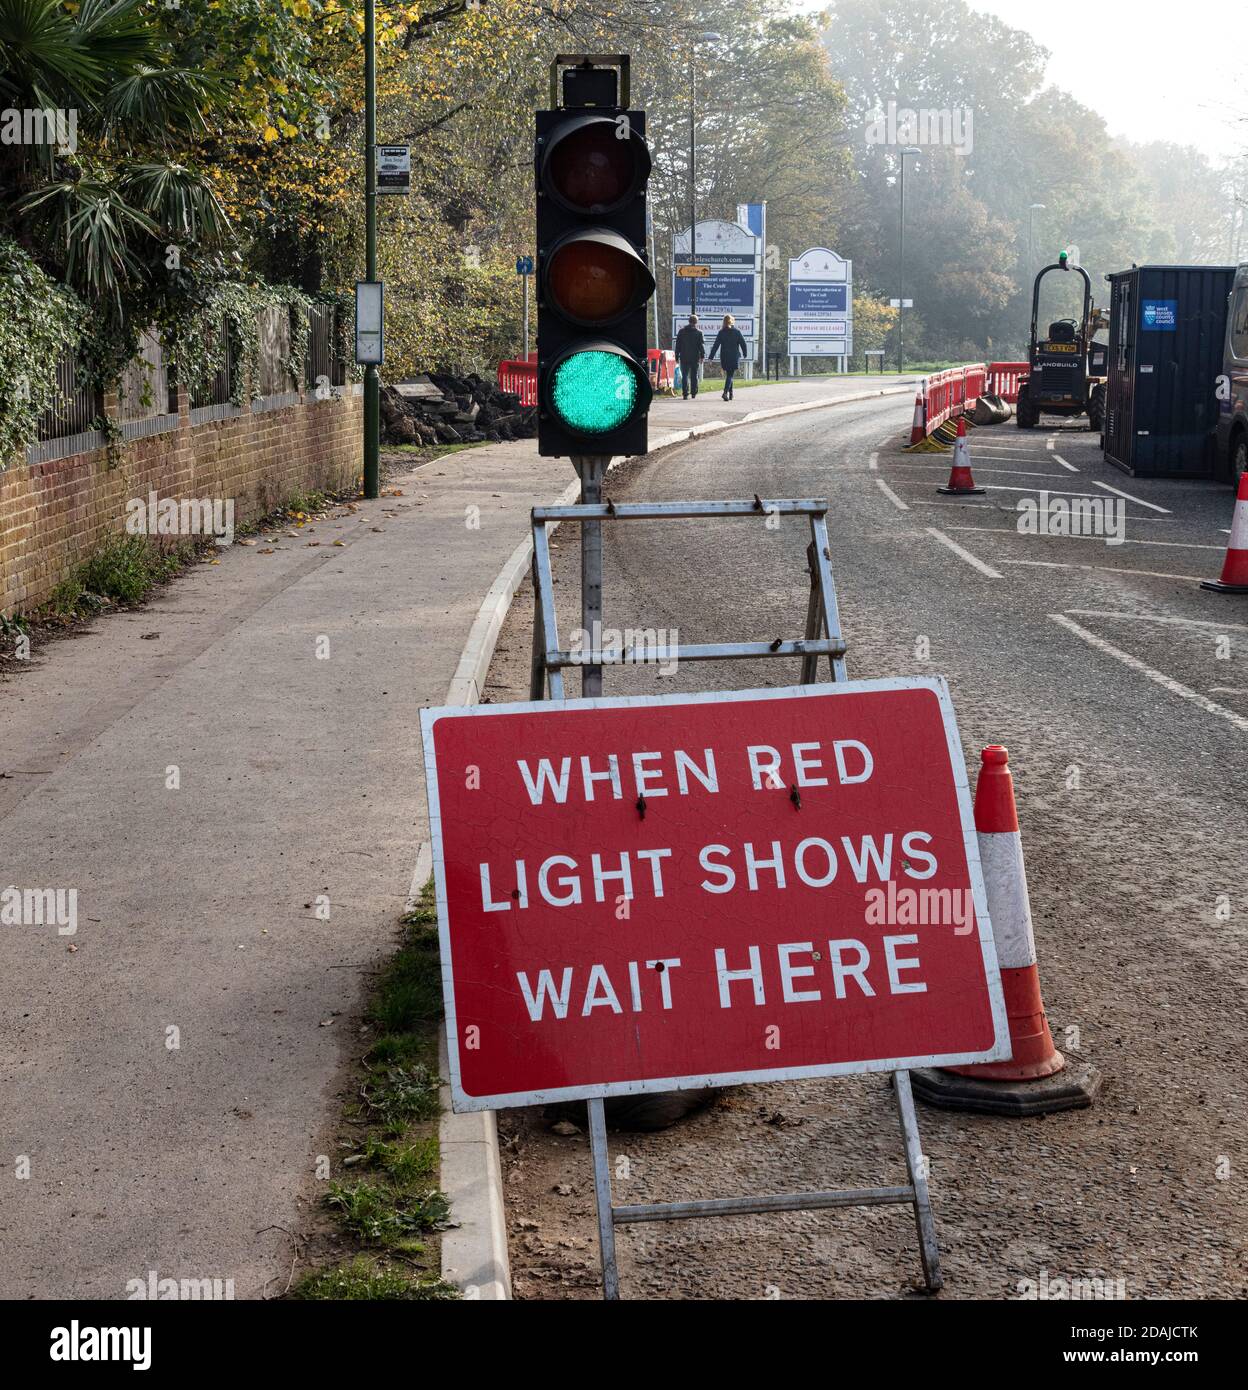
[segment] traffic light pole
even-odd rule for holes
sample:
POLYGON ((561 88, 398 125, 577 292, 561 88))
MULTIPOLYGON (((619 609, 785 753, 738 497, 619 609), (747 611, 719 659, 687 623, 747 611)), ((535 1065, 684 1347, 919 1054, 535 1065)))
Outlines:
MULTIPOLYGON (((376 121, 375 0, 365 0, 364 56, 365 122, 366 281, 377 281, 377 254, 376 121)), ((379 372, 376 363, 364 367, 364 497, 372 499, 379 497, 379 454, 380 432, 379 409, 379 372)))
MULTIPOLYGON (((581 526, 581 562, 582 628, 587 650, 598 650, 601 644, 602 598, 602 545, 601 522, 587 519, 581 526)), ((599 505, 602 500, 602 482, 610 463, 610 456, 575 456, 572 460, 581 481, 580 505, 599 505)), ((602 666, 586 665, 581 668, 582 683, 581 694, 585 698, 601 696, 603 689, 602 666)))

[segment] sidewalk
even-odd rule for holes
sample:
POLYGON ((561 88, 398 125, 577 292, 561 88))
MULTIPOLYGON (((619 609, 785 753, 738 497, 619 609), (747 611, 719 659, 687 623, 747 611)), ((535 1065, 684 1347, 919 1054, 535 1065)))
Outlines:
MULTIPOLYGON (((200 564, 143 611, 113 615, 46 651, 25 674, 0 687, 0 885, 77 889, 77 934, 59 935, 55 926, 5 926, 0 937, 6 1008, 0 1039, 0 1147, 30 1158, 30 1179, 0 1186, 0 1228, 6 1233, 0 1297, 124 1297, 126 1280, 147 1275, 234 1278, 237 1297, 253 1297, 290 1264, 288 1239, 270 1226, 300 1227, 299 1199, 317 1200, 313 1171, 333 1112, 336 1071, 351 1041, 337 1035, 362 996, 363 975, 391 950, 426 824, 417 709, 443 701, 483 598, 527 531, 529 507, 554 499, 575 477, 566 460, 539 460, 533 442, 466 450, 389 481, 405 495, 360 504, 298 534, 228 551, 218 564, 200 564), (314 913, 320 894, 333 904, 329 922, 314 913)), ((873 376, 750 388, 725 404, 714 389, 693 402, 661 400, 652 411, 652 436, 770 408, 891 387, 899 379, 873 376)))

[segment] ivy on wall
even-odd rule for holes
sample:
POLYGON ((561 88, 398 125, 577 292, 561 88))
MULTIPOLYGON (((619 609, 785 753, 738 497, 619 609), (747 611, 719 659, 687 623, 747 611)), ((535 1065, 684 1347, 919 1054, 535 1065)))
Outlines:
POLYGON ((86 309, 73 293, 49 278, 24 251, 8 238, 0 236, 0 471, 36 438, 39 415, 55 403, 59 393, 55 368, 66 351, 77 343, 86 309))
MULTIPOLYGON (((108 331, 74 294, 48 277, 19 246, 0 236, 0 471, 20 457, 26 445, 36 441, 39 416, 58 400, 56 366, 67 352, 76 352, 82 377, 103 392, 116 388, 126 364, 137 352, 137 334, 130 334, 124 342, 108 331)), ((261 317, 265 310, 279 309, 287 315, 289 347, 279 363, 288 390, 315 387, 308 379, 311 330, 309 311, 315 304, 335 306, 332 350, 339 361, 347 363, 347 380, 360 374, 352 364, 351 297, 338 294, 310 295, 294 287, 215 280, 191 299, 157 306, 153 323, 179 380, 194 396, 231 360, 231 399, 237 406, 260 397, 261 317)), ((118 434, 116 422, 102 417, 93 423, 111 437, 118 434)))

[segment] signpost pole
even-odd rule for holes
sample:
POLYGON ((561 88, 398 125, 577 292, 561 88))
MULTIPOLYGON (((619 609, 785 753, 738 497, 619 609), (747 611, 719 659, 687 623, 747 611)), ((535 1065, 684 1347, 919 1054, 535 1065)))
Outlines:
MULTIPOLYGON (((366 0, 364 37, 365 125, 366 281, 377 281, 376 111, 375 26, 375 0, 366 0)), ((379 402, 379 372, 376 364, 367 364, 364 376, 364 431, 363 488, 365 498, 374 499, 379 496, 379 451, 380 429, 379 402)))
POLYGON ((522 360, 527 362, 529 354, 529 278, 528 274, 522 274, 521 278, 523 283, 523 347, 522 360))
MULTIPOLYGON (((581 526, 581 560, 582 628, 589 651, 597 650, 600 645, 602 610, 602 546, 601 523, 595 520, 584 520, 581 526)), ((581 481, 580 505, 599 505, 602 500, 602 483, 611 458, 600 456, 577 456, 573 461, 581 481)), ((582 666, 581 696, 587 698, 602 695, 602 669, 600 665, 582 666)))

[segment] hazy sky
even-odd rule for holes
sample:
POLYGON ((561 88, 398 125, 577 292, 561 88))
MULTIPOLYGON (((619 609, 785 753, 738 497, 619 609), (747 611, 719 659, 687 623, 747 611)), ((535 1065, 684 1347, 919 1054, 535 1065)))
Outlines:
MULTIPOLYGON (((1198 146, 1214 161, 1248 146, 1248 0, 1086 0, 967 0, 972 9, 997 16, 1011 27, 1024 30, 1051 52, 1047 79, 1102 115, 1111 134, 1140 142, 1157 139, 1198 146)), ((796 0, 795 9, 815 11, 825 7, 818 0, 796 0)))

